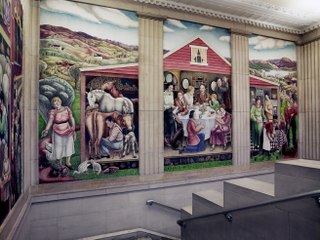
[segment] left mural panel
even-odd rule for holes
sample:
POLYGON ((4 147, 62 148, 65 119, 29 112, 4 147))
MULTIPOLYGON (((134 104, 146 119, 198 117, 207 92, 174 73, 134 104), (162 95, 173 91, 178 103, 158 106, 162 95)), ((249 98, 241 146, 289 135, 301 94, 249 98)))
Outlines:
POLYGON ((21 140, 23 139, 22 112, 23 76, 22 75, 22 47, 23 43, 22 28, 22 20, 23 14, 21 2, 17 0, 2 0, 0 4, 0 83, 0 225, 1 225, 21 194, 23 178, 22 173, 22 144, 21 140), (19 57, 19 61, 15 61, 15 55, 19 57), (19 39, 16 38, 19 34, 19 39))
POLYGON ((2 222, 9 211, 11 203, 10 198, 10 181, 11 177, 10 150, 10 131, 9 133, 10 125, 10 111, 11 105, 10 101, 11 95, 11 64, 10 57, 11 47, 11 42, 6 33, 4 29, 0 27, 1 34, 0 35, 0 40, 1 44, 0 49, 0 59, 1 63, 0 68, 1 79, 0 83, 0 222, 2 222))
POLYGON ((39 98, 39 179, 40 183, 71 181, 86 179, 106 178, 112 176, 137 174, 138 160, 138 27, 138 19, 135 13, 131 12, 97 6, 64 1, 51 1, 47 0, 40 3, 40 65, 39 98))

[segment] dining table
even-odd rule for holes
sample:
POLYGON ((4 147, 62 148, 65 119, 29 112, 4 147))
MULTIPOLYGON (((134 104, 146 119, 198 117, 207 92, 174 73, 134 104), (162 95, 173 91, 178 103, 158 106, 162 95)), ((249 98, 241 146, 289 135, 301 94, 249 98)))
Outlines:
MULTIPOLYGON (((211 130, 212 129, 215 127, 216 123, 216 116, 215 114, 207 110, 202 112, 199 111, 199 119, 196 120, 197 124, 197 125, 204 124, 204 129, 202 129, 200 133, 204 133, 205 135, 205 140, 209 139, 210 138, 211 130)), ((185 137, 189 136, 188 135, 187 129, 187 125, 189 120, 189 113, 185 115, 178 114, 178 118, 181 122, 183 126, 184 134, 185 137)), ((190 109, 189 112, 191 111, 190 109)))

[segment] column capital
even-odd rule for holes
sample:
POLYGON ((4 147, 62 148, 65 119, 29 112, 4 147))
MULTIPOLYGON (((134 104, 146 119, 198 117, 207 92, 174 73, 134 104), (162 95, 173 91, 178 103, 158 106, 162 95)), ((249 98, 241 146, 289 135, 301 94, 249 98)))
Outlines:
POLYGON ((150 13, 137 12, 137 16, 140 18, 151 19, 153 20, 164 21, 168 18, 167 17, 162 15, 154 15, 150 13))
POLYGON ((232 34, 239 35, 249 37, 252 33, 246 30, 236 28, 232 28, 230 29, 231 33, 232 34))

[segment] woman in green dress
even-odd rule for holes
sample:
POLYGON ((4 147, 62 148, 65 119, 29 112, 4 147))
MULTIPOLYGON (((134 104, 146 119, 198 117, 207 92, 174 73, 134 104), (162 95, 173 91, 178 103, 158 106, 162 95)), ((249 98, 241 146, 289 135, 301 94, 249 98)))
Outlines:
POLYGON ((260 137, 262 132, 263 126, 264 113, 264 109, 261 103, 261 100, 258 96, 255 101, 255 105, 254 105, 251 107, 250 116, 252 123, 252 139, 254 146, 255 149, 259 149, 261 146, 261 142, 260 137))
POLYGON ((210 97, 209 104, 210 108, 214 110, 216 113, 217 109, 218 111, 220 107, 220 104, 218 100, 217 99, 217 94, 213 93, 210 95, 210 97))

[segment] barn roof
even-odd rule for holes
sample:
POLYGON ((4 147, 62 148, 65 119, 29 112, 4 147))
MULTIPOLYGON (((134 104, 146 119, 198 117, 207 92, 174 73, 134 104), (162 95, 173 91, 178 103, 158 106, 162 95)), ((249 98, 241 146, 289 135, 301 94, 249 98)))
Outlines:
POLYGON ((138 67, 138 63, 132 63, 128 64, 111 65, 105 66, 98 66, 92 67, 80 68, 80 70, 83 74, 88 75, 104 75, 108 74, 108 76, 128 78, 131 78, 138 79, 139 68, 138 67))
POLYGON ((267 87, 278 87, 279 85, 279 83, 273 82, 269 80, 259 77, 252 75, 250 75, 249 77, 250 82, 250 86, 254 86, 267 87))
POLYGON ((221 56, 215 51, 213 47, 208 44, 202 37, 197 36, 192 39, 172 50, 164 55, 164 69, 169 70, 198 71, 200 72, 215 73, 231 75, 231 65, 225 58, 221 56), (191 57, 191 53, 190 46, 208 47, 207 54, 207 64, 206 66, 198 64, 190 64, 191 57))

